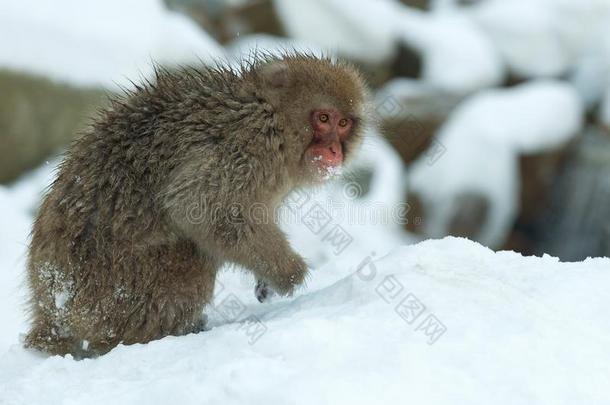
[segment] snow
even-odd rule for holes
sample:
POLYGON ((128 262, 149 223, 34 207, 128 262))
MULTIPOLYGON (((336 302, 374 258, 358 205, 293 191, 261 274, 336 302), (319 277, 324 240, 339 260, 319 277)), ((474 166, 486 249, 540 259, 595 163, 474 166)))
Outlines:
POLYGON ((484 91, 469 99, 461 105, 446 125, 446 131, 457 132, 468 139, 486 139, 492 142, 505 144, 520 152, 533 153, 553 149, 564 144, 577 134, 583 124, 584 116, 584 105, 572 85, 560 81, 550 80, 538 80, 507 89, 497 89, 484 91))
POLYGON ((25 291, 23 287, 23 271, 25 263, 27 240, 30 230, 32 218, 43 189, 51 181, 52 175, 51 168, 54 164, 45 164, 42 168, 29 175, 20 183, 10 188, 0 186, 0 208, 3 212, 0 230, 0 318, 4 329, 0 334, 0 351, 15 342, 16 334, 26 329, 26 319, 24 315, 25 291))
POLYGON ((376 63, 389 60, 395 53, 395 37, 392 24, 395 5, 392 0, 377 0, 373 2, 366 0, 313 0, 307 1, 281 0, 274 0, 274 4, 278 14, 289 36, 298 40, 316 44, 320 47, 363 62, 376 63), (389 18, 390 24, 379 24, 380 21, 388 21, 389 18))
MULTIPOLYGON (((585 103, 588 109, 594 108, 599 101, 603 98, 605 87, 610 86, 610 59, 606 58, 610 55, 609 51, 607 56, 602 53, 597 53, 585 56, 578 62, 569 77, 570 82, 574 85, 576 89, 585 103)), ((610 35, 610 31, 607 35, 610 35)))
MULTIPOLYGON (((580 23, 588 28, 580 32, 587 36, 581 39, 581 43, 573 46, 581 57, 577 60, 570 78, 587 104, 589 108, 595 107, 603 95, 605 88, 610 87, 610 24, 610 3, 606 1, 593 1, 588 8, 577 3, 571 4, 572 8, 566 8, 565 15, 569 17, 568 21, 574 21, 572 14, 576 14, 580 23)), ((576 28, 574 23, 567 25, 576 28)))
POLYGON ((485 198, 491 204, 491 211, 477 240, 487 246, 496 247, 504 241, 518 212, 519 178, 518 158, 519 154, 553 150, 565 144, 577 134, 582 125, 584 114, 582 103, 572 86, 558 81, 541 80, 510 88, 483 91, 465 100, 451 115, 438 134, 437 140, 447 150, 433 165, 423 159, 414 163, 410 176, 410 191, 418 194, 426 207, 427 217, 424 227, 427 236, 440 237, 447 234, 451 221, 457 210, 456 202, 464 192, 472 192, 485 198))
POLYGON ((9 39, 0 48, 0 66, 34 73, 79 85, 94 85, 115 88, 119 85, 129 85, 129 79, 152 74, 152 61, 167 64, 210 61, 225 54, 222 48, 193 22, 186 17, 166 10, 161 0, 136 0, 127 2, 119 0, 84 2, 76 0, 61 0, 50 2, 38 0, 26 0, 15 2, 3 2, 0 6, 0 37, 9 39))
POLYGON ((316 0, 308 2, 285 0, 275 0, 275 5, 289 35, 293 38, 315 44, 323 49, 366 63, 385 63, 394 55, 398 42, 405 41, 422 53, 424 62, 423 80, 442 89, 465 93, 499 84, 504 76, 504 66, 493 44, 478 26, 468 16, 456 13, 426 13, 400 6, 395 2, 388 0, 369 1, 365 0, 316 0))
POLYGON ((502 1, 483 2, 475 16, 483 28, 493 39, 510 68, 517 74, 527 76, 549 76, 563 73, 569 67, 570 59, 562 43, 558 33, 558 22, 554 15, 553 11, 540 2, 502 1))
POLYGON ((458 93, 467 93, 500 84, 504 77, 504 66, 493 44, 485 34, 465 15, 456 13, 422 14, 406 9, 401 9, 396 20, 398 37, 423 53, 424 67, 421 79, 441 89, 458 93))
POLYGON ((607 23, 610 18, 610 3, 605 0, 515 0, 511 1, 497 0, 488 0, 466 12, 483 30, 491 39, 510 69, 519 76, 528 77, 545 77, 562 75, 581 62, 582 58, 603 54, 606 40, 607 23))

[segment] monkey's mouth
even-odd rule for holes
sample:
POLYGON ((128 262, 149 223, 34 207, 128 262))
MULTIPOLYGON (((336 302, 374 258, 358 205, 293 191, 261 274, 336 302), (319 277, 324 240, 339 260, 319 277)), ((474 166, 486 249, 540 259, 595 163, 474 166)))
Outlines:
POLYGON ((315 176, 321 180, 327 180, 341 174, 342 170, 342 165, 344 160, 342 144, 338 142, 336 142, 329 144, 314 144, 309 149, 307 159, 310 166, 315 176))
POLYGON ((312 163, 316 166, 325 168, 332 167, 338 167, 342 165, 344 159, 343 152, 343 148, 340 142, 333 142, 328 144, 320 143, 313 144, 309 149, 312 163))

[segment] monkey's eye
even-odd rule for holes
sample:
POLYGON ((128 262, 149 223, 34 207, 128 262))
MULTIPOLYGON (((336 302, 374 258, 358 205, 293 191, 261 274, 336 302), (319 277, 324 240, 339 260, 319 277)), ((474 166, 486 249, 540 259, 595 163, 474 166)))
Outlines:
POLYGON ((325 113, 321 113, 318 118, 320 122, 325 123, 329 121, 329 115, 325 113))
POLYGON ((338 122, 340 123, 338 123, 340 127, 346 127, 348 124, 348 119, 344 118, 343 118, 338 122))

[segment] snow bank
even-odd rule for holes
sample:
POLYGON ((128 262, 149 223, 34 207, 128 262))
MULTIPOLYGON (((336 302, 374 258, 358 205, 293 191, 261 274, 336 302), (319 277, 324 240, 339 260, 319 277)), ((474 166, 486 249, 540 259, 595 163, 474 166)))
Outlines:
POLYGON ((505 252, 495 253, 477 244, 463 239, 448 238, 397 249, 382 259, 365 251, 354 257, 347 276, 320 283, 317 276, 343 271, 330 264, 315 271, 309 288, 293 299, 283 299, 267 304, 255 304, 251 289, 231 287, 219 292, 213 317, 217 326, 204 333, 182 337, 170 337, 144 345, 121 346, 101 358, 77 362, 69 358, 47 357, 25 351, 16 344, 3 354, 0 363, 0 393, 9 404, 58 403, 118 404, 179 402, 183 404, 220 403, 344 404, 398 403, 454 404, 456 397, 469 404, 551 403, 555 404, 600 403, 610 400, 606 379, 609 371, 606 357, 610 327, 607 309, 610 302, 606 287, 610 281, 610 259, 590 259, 582 263, 566 264, 550 257, 536 258, 505 252), (234 318, 227 316, 225 300, 237 300, 243 309, 234 318), (255 316, 259 323, 242 323, 248 316, 255 316))
POLYGON ((410 174, 410 190, 418 194, 426 208, 427 216, 424 226, 426 234, 431 237, 441 237, 447 234, 451 220, 457 212, 456 202, 462 193, 471 192, 483 197, 491 204, 491 211, 477 240, 487 246, 497 247, 504 241, 518 211, 519 179, 518 154, 552 150, 564 144, 578 133, 582 125, 583 107, 579 97, 570 85, 553 81, 540 81, 526 84, 513 88, 484 91, 467 99, 453 112, 448 121, 441 129, 437 138, 447 151, 432 165, 422 159, 415 163, 410 174))
POLYGON ((100 85, 108 87, 129 84, 129 80, 150 74, 152 61, 165 64, 207 61, 223 55, 222 48, 202 30, 186 17, 166 10, 161 0, 142 0, 125 2, 120 0, 85 2, 74 0, 63 0, 50 2, 37 0, 26 0, 15 2, 2 2, 0 6, 0 37, 5 39, 0 50, 0 66, 30 72, 81 85, 100 85))

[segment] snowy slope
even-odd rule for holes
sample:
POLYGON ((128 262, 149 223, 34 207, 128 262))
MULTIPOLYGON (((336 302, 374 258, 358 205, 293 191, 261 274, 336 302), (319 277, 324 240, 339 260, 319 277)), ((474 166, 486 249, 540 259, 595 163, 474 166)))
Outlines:
POLYGON ((371 264, 365 252, 353 258, 352 274, 323 287, 316 285, 317 273, 332 274, 341 270, 330 264, 316 271, 311 286, 296 297, 265 304, 254 303, 250 284, 219 291, 215 327, 208 332, 182 337, 170 337, 145 345, 121 346, 99 359, 79 361, 58 357, 48 358, 13 345, 0 359, 0 397, 7 403, 86 404, 178 403, 185 404, 218 403, 344 404, 399 403, 454 404, 457 397, 462 403, 485 404, 546 403, 550 404, 605 403, 610 400, 608 354, 610 326, 607 286, 610 281, 610 259, 590 259, 583 263, 563 264, 551 257, 525 258, 512 252, 495 253, 471 241, 448 238, 400 248, 371 264), (227 312, 226 300, 240 302, 241 313, 227 312), (261 323, 246 324, 239 322, 254 314, 261 323))

